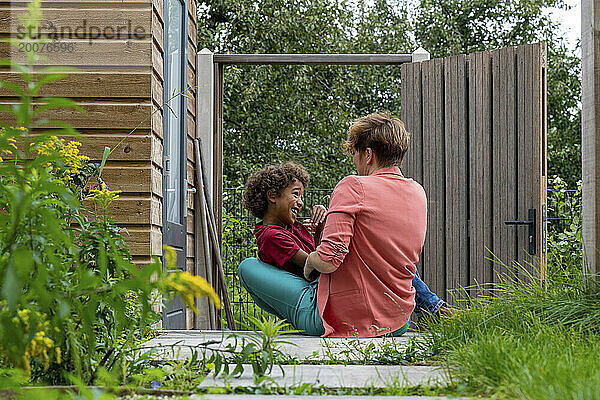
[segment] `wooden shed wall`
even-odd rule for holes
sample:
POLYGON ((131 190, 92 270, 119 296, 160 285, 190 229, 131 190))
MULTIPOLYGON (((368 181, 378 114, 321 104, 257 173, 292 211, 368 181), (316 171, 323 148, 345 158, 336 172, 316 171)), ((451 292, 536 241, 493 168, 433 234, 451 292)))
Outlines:
MULTIPOLYGON (((160 252, 161 232, 150 226, 161 226, 161 215, 156 204, 161 195, 160 174, 155 174, 155 165, 161 166, 162 150, 160 141, 156 140, 151 133, 155 129, 156 120, 149 118, 152 112, 151 93, 151 74, 152 60, 151 53, 152 5, 150 1, 82 1, 44 2, 42 6, 43 17, 42 24, 51 23, 58 27, 69 27, 74 28, 83 24, 104 27, 131 21, 131 25, 142 27, 145 33, 139 37, 128 35, 119 40, 91 39, 89 33, 82 33, 79 38, 61 37, 60 42, 74 44, 74 52, 61 52, 58 57, 52 55, 46 64, 75 67, 78 72, 70 73, 68 77, 45 87, 42 95, 71 97, 87 112, 82 113, 72 110, 52 111, 51 118, 67 121, 83 135, 81 152, 96 161, 101 159, 104 147, 108 146, 114 150, 107 162, 103 177, 110 189, 124 191, 112 206, 112 215, 120 225, 127 228, 129 235, 125 235, 135 261, 140 264, 149 263, 152 252, 160 252)), ((0 33, 14 35, 14 17, 27 5, 27 1, 0 2, 0 33)), ((18 74, 6 71, 1 74, 0 79, 19 80, 18 74)), ((0 92, 1 102, 15 101, 5 96, 9 93, 0 92)), ((9 49, 3 47, 1 57, 9 57, 9 49)))
MULTIPOLYGON (((71 124, 83 135, 81 153, 87 155, 93 160, 101 160, 105 145, 113 149, 102 175, 110 189, 124 191, 112 206, 112 214, 117 223, 128 230, 129 235, 125 235, 135 262, 141 265, 151 262, 151 254, 162 254, 162 208, 163 118, 164 0, 63 0, 42 2, 43 23, 50 22, 56 26, 79 26, 85 20, 88 26, 93 25, 103 27, 126 23, 144 30, 142 35, 128 35, 119 39, 91 38, 89 34, 78 38, 61 38, 61 42, 74 44, 74 51, 50 58, 47 64, 74 67, 78 69, 66 78, 45 87, 42 96, 65 96, 73 99, 87 112, 83 114, 70 110, 61 110, 52 114, 52 119, 61 119, 71 124)), ((197 35, 196 3, 192 0, 186 0, 188 4, 187 84, 193 88, 196 84, 195 67, 197 35)), ((193 172, 194 164, 193 147, 196 125, 195 90, 187 91, 187 177, 190 187, 194 185, 193 172)), ((0 1, 0 35, 16 37, 15 18, 28 5, 26 0, 0 1)), ((194 250, 193 197, 188 195, 187 232, 187 270, 193 272, 194 250)), ((19 81, 19 75, 6 69, 0 71, 0 80, 19 81)), ((0 103, 10 103, 15 101, 8 91, 0 89, 0 103)), ((0 58, 7 58, 11 56, 9 46, 3 43, 0 47, 0 58)), ((189 316, 188 326, 193 326, 189 316)))

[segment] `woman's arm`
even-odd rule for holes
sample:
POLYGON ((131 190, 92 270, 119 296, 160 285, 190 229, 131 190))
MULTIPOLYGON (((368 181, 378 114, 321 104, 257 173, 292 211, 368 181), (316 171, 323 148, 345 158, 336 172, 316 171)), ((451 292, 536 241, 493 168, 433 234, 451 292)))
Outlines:
POLYGON ((316 251, 310 253, 307 257, 304 266, 304 275, 307 280, 310 275, 314 270, 324 273, 331 273, 338 269, 331 263, 322 260, 316 251))
POLYGON ((357 177, 353 176, 348 176, 340 181, 334 190, 331 197, 330 203, 330 207, 327 213, 327 221, 325 225, 321 241, 315 252, 312 252, 307 258, 304 270, 305 277, 314 270, 327 274, 334 272, 342 263, 349 250, 350 245, 354 232, 355 221, 363 206, 364 196, 364 192, 361 184, 357 177))

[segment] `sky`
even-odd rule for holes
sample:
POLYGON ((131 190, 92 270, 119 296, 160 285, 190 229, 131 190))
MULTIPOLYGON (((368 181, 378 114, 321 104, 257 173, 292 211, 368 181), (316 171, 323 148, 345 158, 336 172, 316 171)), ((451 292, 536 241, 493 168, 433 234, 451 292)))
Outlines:
POLYGON ((580 39, 581 31, 581 0, 566 0, 565 3, 572 8, 568 10, 552 9, 549 10, 553 19, 560 24, 562 33, 563 33, 571 49, 575 49, 576 43, 580 39))

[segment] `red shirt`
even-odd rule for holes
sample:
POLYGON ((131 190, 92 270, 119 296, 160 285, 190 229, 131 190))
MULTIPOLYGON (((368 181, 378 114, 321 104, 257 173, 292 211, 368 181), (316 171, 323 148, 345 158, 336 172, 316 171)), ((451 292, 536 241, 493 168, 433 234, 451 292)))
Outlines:
POLYGON ((415 306, 415 291, 412 285, 416 265, 424 244, 427 220, 426 197, 423 188, 415 181, 403 177, 397 167, 383 168, 368 176, 348 176, 340 181, 332 194, 322 239, 317 251, 322 260, 329 262, 339 268, 330 274, 322 273, 318 284, 317 303, 325 330, 324 337, 373 337, 392 332, 402 327, 408 320, 415 306))
POLYGON ((315 245, 314 238, 297 219, 290 228, 286 228, 275 225, 266 225, 260 224, 256 225, 254 233, 255 234, 258 248, 258 257, 262 261, 297 275, 303 278, 303 268, 295 265, 289 260, 301 249, 308 253, 315 251, 315 245))

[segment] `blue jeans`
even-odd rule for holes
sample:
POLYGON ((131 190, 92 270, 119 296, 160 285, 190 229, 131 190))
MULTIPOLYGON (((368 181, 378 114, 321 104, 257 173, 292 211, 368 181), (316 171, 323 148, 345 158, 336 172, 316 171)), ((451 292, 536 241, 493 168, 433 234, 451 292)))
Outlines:
MULTIPOLYGON (((238 267, 238 276, 242 285, 248 292, 256 304, 263 310, 289 322, 293 327, 309 335, 319 336, 324 333, 324 328, 317 306, 317 295, 318 279, 311 282, 305 280, 295 275, 254 258, 246 258, 238 267)), ((417 274, 413 280, 413 285, 417 291, 415 312, 419 313, 428 312, 435 314, 444 302, 431 292, 427 286, 417 274)), ((409 329, 409 321, 403 327, 392 333, 392 336, 401 336, 409 329)))
POLYGON ((441 306, 445 304, 436 294, 430 291, 428 287, 421 279, 417 270, 413 279, 412 284, 416 291, 415 300, 416 305, 415 308, 414 313, 418 316, 425 314, 435 315, 441 306))

